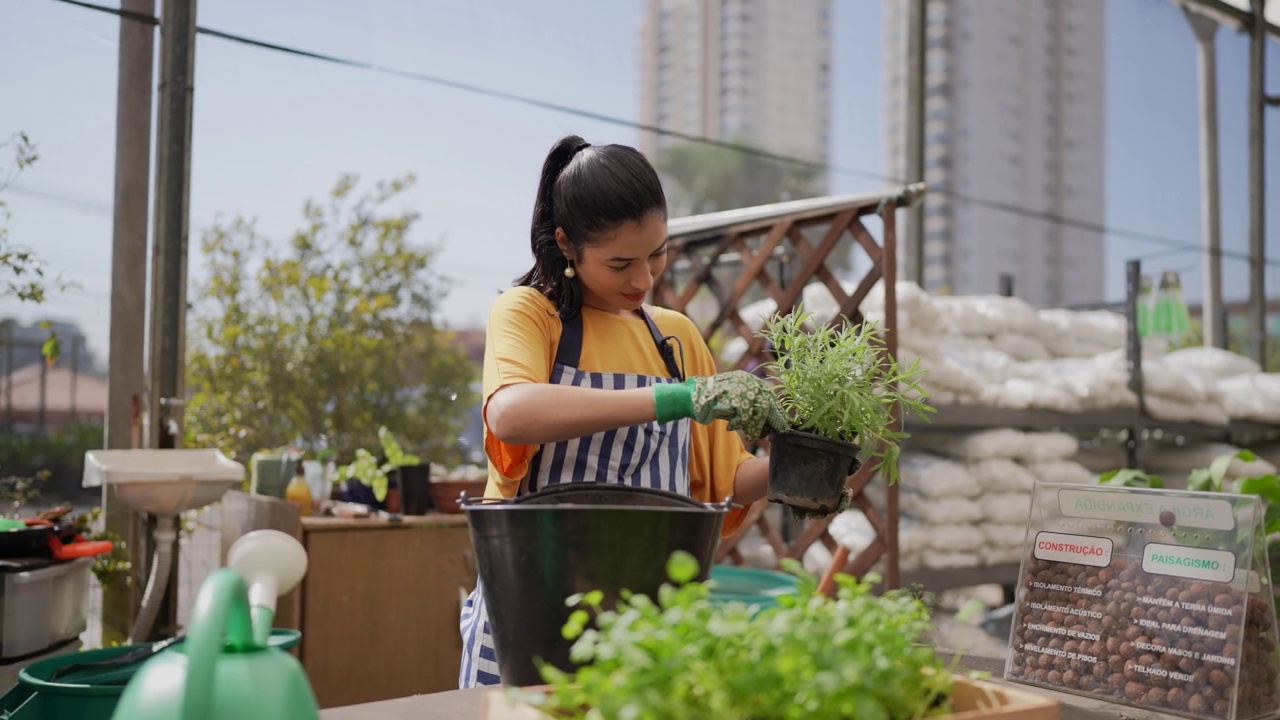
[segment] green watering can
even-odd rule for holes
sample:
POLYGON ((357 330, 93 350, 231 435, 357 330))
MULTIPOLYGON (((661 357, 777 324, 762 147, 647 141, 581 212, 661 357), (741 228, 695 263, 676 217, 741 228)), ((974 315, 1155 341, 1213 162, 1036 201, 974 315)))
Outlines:
POLYGON ((277 531, 262 530, 247 534, 235 543, 228 554, 229 567, 217 570, 201 586, 185 642, 155 656, 138 670, 122 695, 111 720, 318 720, 320 710, 301 664, 288 652, 268 646, 277 595, 286 593, 300 580, 306 569, 306 552, 295 538, 277 531))

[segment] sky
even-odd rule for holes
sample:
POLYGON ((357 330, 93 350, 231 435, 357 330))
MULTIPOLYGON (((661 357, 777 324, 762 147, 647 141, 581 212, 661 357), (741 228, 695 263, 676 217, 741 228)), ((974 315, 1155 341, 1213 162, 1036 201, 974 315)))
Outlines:
MULTIPOLYGON (((190 210, 192 287, 203 274, 198 239, 214 223, 238 215, 256 219, 259 233, 282 241, 300 224, 303 201, 323 196, 344 173, 356 173, 367 183, 414 173, 418 179, 402 205, 421 214, 415 240, 439 246, 437 270, 453 283, 440 312, 451 327, 481 327, 493 297, 528 267, 528 221, 541 162, 556 138, 575 132, 596 143, 639 143, 636 130, 359 69, 342 67, 202 36, 197 39, 190 210)), ((197 5, 200 26, 375 64, 439 76, 622 118, 638 118, 640 0, 382 0, 374 4, 329 0, 205 0, 197 5)), ((79 323, 100 363, 106 360, 109 312, 118 18, 51 0, 0 1, 0 138, 22 129, 37 143, 41 159, 5 191, 12 242, 37 250, 48 267, 78 285, 35 308, 0 299, 0 316, 64 319, 79 323)), ((1185 18, 1168 0, 1095 0, 1106 3, 1106 225, 1195 243, 1200 240, 1195 45, 1185 18)), ((833 0, 833 79, 832 164, 872 173, 881 172, 881 0, 833 0)), ((1224 28, 1218 35, 1223 245, 1228 251, 1247 249, 1247 38, 1224 28)), ((1108 300, 1123 297, 1124 260, 1154 254, 1144 268, 1181 270, 1189 297, 1198 298, 1201 262, 1195 251, 1169 254, 1161 245, 1108 237, 1106 259, 1108 300)), ((1268 112, 1267 205, 1280 209, 1280 109, 1268 112)), ((1228 299, 1247 296, 1247 264, 1227 258, 1223 266, 1228 299)), ((878 191, 877 182, 837 172, 830 178, 833 193, 878 191)), ((1280 45, 1267 48, 1271 93, 1280 92, 1280 45)), ((1280 214, 1272 211, 1267 230, 1269 252, 1280 260, 1280 214)), ((1268 269, 1268 286, 1280 295, 1280 271, 1268 269)))

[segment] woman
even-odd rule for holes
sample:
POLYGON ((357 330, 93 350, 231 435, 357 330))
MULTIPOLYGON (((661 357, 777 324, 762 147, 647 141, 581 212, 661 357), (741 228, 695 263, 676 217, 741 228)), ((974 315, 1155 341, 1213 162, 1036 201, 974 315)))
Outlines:
MULTIPOLYGON (((712 355, 694 324, 679 312, 644 306, 644 299, 667 263, 667 206, 658 175, 642 153, 622 145, 592 146, 575 135, 557 141, 544 162, 532 222, 533 268, 495 302, 488 321, 483 385, 485 448, 489 461, 488 497, 510 497, 563 482, 603 482, 655 488, 685 494, 704 502, 718 502, 731 495, 744 508, 766 495, 767 461, 748 454, 735 430, 753 439, 786 427, 777 399, 761 379, 742 371, 717 375, 712 355)), ((462 609, 463 655, 459 687, 500 683, 481 590, 478 585, 462 609)), ((744 516, 740 508, 725 519, 724 534, 734 533, 744 516)))

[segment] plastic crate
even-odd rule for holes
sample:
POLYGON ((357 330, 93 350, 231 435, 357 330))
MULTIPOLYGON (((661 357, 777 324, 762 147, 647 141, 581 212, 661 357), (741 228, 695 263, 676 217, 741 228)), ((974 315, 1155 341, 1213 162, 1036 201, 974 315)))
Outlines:
POLYGON ((78 636, 85 630, 90 574, 93 558, 82 558, 35 569, 4 573, 3 595, 0 599, 3 607, 3 634, 0 640, 0 658, 9 659, 37 653, 78 636))

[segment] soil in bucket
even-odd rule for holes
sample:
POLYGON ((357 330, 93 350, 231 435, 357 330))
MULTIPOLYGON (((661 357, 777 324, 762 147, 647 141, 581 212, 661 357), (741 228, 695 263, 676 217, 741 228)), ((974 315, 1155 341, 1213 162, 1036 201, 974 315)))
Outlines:
POLYGON ((534 659, 539 658, 569 673, 575 669, 568 656, 573 642, 562 637, 562 629, 573 609, 564 603, 570 595, 598 590, 604 593, 603 607, 612 608, 622 589, 654 597, 662 584, 667 583, 666 564, 672 553, 682 549, 698 560, 703 581, 709 574, 727 505, 705 505, 679 495, 619 486, 579 486, 575 489, 559 486, 510 501, 469 501, 463 506, 468 518, 501 676, 506 685, 523 686, 543 684, 534 659))
POLYGON ((794 430, 771 436, 767 500, 791 506, 828 513, 837 509, 845 480, 861 466, 857 458, 860 448, 855 444, 794 430))

